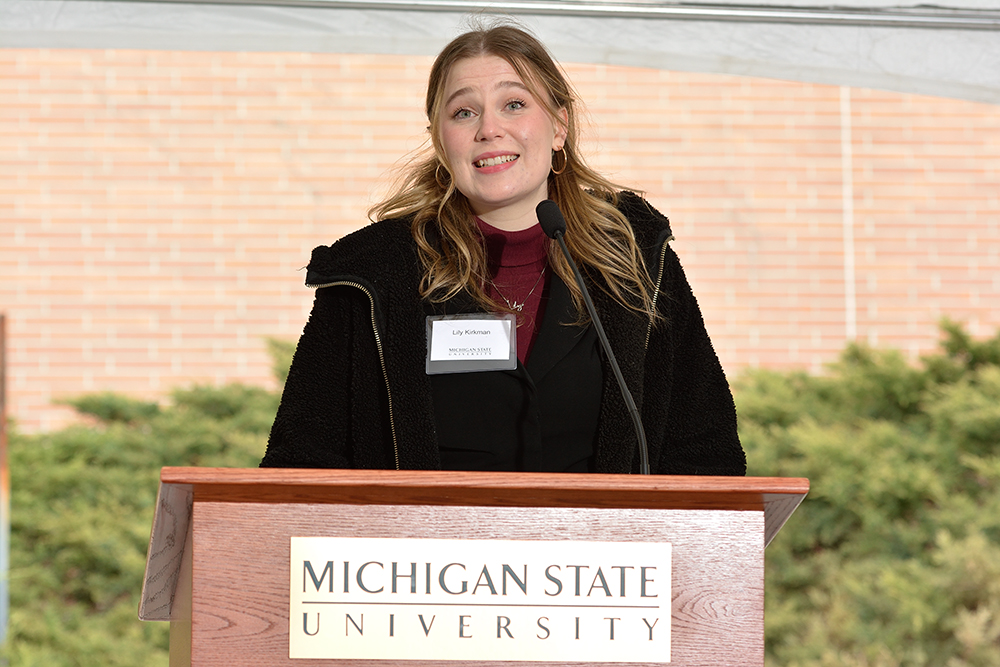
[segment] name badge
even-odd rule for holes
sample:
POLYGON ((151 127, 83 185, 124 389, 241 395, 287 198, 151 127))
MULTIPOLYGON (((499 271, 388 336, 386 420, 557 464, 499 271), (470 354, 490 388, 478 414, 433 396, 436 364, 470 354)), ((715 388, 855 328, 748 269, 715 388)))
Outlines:
POLYGON ((480 313, 438 316, 427 316, 426 321, 427 349, 426 374, 433 374, 516 369, 517 364, 516 345, 516 319, 514 314, 496 315, 480 313))

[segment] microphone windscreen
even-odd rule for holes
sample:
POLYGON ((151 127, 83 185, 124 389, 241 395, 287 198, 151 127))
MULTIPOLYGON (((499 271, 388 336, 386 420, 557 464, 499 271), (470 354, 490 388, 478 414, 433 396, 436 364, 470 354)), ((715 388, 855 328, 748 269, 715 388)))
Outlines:
POLYGON ((566 223, 564 217, 556 203, 551 200, 544 200, 537 205, 536 210, 536 214, 540 225, 544 233, 550 238, 554 239, 558 232, 565 234, 566 230, 566 223))

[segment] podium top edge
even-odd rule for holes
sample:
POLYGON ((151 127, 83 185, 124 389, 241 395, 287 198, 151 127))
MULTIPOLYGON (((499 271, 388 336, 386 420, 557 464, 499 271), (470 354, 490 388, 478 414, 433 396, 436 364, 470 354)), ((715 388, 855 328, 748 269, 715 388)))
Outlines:
POLYGON ((387 488, 466 489, 509 491, 535 489, 553 492, 562 491, 668 492, 689 494, 710 493, 766 494, 803 496, 809 492, 809 480, 803 478, 655 475, 475 472, 457 471, 423 471, 257 468, 165 467, 161 469, 160 482, 166 484, 237 486, 325 487, 333 490, 338 487, 379 486, 387 488))

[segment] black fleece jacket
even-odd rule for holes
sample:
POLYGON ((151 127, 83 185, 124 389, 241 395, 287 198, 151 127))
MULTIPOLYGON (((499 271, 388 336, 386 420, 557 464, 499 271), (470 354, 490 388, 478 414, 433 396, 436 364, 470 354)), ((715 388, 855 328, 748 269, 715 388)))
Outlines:
MULTIPOLYGON (((421 269, 408 220, 397 219, 377 222, 313 252, 305 283, 317 289, 313 309, 296 350, 261 467, 440 469, 430 380, 425 371, 425 316, 431 312, 418 293, 421 269)), ((663 474, 744 475, 747 463, 737 435, 735 406, 724 374, 705 329, 701 313, 675 253, 667 244, 672 237, 667 219, 637 196, 623 192, 619 205, 632 225, 652 277, 657 281, 657 311, 664 317, 651 328, 649 318, 621 306, 595 284, 589 286, 608 337, 644 422, 652 472, 663 474)), ((611 370, 606 365, 595 453, 595 471, 605 473, 637 473, 639 460, 632 424, 611 370)))

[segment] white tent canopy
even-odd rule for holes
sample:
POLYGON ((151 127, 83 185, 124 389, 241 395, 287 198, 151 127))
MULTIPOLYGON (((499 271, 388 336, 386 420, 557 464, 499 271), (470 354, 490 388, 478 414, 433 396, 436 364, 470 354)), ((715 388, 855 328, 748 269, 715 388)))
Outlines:
POLYGON ((0 3, 0 47, 165 49, 172 50, 418 54, 432 55, 466 26, 469 14, 481 12, 514 14, 543 40, 561 61, 626 65, 685 71, 712 72, 884 89, 1000 104, 1000 0, 958 0, 961 4, 905 7, 878 0, 860 0, 830 8, 814 0, 798 0, 796 6, 642 2, 614 3, 574 0, 483 2, 476 0, 277 0, 254 2, 146 2, 94 0, 6 0, 0 3))

